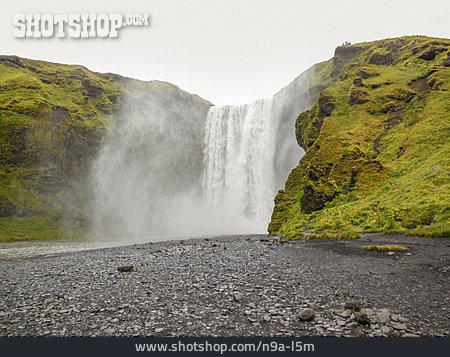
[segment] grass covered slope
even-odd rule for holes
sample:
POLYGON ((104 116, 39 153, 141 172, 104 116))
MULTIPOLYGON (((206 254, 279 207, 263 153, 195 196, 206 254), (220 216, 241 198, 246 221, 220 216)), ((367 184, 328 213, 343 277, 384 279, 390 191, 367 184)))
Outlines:
POLYGON ((315 105, 308 111, 301 113, 296 123, 297 140, 306 152, 299 164, 289 175, 285 187, 276 197, 269 233, 293 239, 301 237, 303 232, 314 231, 335 232, 343 236, 357 232, 400 232, 428 236, 450 236, 450 40, 421 37, 406 37, 338 47, 328 72, 330 85, 321 92, 315 105))
POLYGON ((143 82, 111 74, 94 73, 79 65, 66 65, 26 59, 13 56, 0 56, 0 241, 81 236, 89 223, 92 188, 89 172, 94 158, 104 137, 113 132, 117 121, 121 119, 121 109, 128 94, 137 92, 142 96, 164 97, 170 100, 186 103, 196 103, 199 107, 207 109, 211 104, 196 96, 185 92, 172 84, 157 81, 143 82))
POLYGON ((91 160, 110 122, 121 92, 119 85, 109 79, 93 73, 80 66, 71 66, 24 59, 13 56, 0 56, 0 240, 40 239, 73 235, 86 219, 84 205, 86 194, 86 173, 91 160), (60 227, 61 220, 66 223, 64 228, 60 227))

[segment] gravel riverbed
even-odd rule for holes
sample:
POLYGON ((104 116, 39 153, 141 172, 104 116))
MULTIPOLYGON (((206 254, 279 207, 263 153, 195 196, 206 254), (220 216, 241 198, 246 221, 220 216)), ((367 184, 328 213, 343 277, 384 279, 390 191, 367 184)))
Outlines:
POLYGON ((355 241, 303 240, 283 244, 265 236, 234 236, 149 243, 90 250, 62 252, 32 256, 0 254, 0 336, 267 336, 448 336, 450 327, 449 300, 449 254, 450 240, 407 237, 396 235, 368 234, 355 241), (367 252, 361 249, 362 244, 390 244, 395 242, 409 247, 408 253, 367 252), (120 266, 134 266, 135 272, 118 272, 120 266))

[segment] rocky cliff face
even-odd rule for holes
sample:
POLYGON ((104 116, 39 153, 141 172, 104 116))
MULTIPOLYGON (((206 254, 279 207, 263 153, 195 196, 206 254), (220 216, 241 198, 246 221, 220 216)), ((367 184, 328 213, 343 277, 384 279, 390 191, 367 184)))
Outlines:
POLYGON ((124 109, 138 94, 150 102, 163 98, 187 136, 202 135, 203 123, 210 103, 171 84, 157 81, 143 82, 111 74, 94 73, 81 66, 57 64, 20 58, 13 56, 0 56, 0 240, 33 239, 78 235, 84 230, 90 219, 90 203, 92 192, 90 172, 91 166, 102 142, 115 134, 115 130, 125 114, 124 109), (184 125, 182 118, 186 107, 195 107, 197 115, 190 112, 189 122, 196 125, 184 125))
POLYGON ((450 234, 450 189, 449 171, 450 143, 450 40, 421 37, 407 37, 338 47, 332 59, 319 65, 316 75, 317 88, 321 90, 317 101, 310 110, 301 113, 297 120, 295 129, 298 143, 306 152, 299 164, 291 173, 283 190, 275 197, 275 205, 268 233, 284 235, 289 238, 299 238, 306 231, 327 231, 342 236, 356 232, 385 231, 434 236, 450 234))

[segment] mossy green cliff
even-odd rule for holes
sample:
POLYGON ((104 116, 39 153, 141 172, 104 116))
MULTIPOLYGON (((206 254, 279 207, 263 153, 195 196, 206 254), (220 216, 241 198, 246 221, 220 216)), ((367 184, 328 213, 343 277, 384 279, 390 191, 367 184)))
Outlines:
POLYGON ((421 37, 405 37, 338 47, 332 59, 316 66, 315 87, 319 83, 323 88, 311 109, 299 115, 295 127, 298 144, 305 149, 305 155, 289 176, 284 189, 277 194, 268 233, 292 239, 302 237, 305 232, 400 232, 428 236, 450 236, 450 40, 421 37))
POLYGON ((201 109, 199 116, 205 116, 210 104, 197 96, 185 92, 171 84, 157 81, 143 82, 111 74, 94 73, 79 65, 65 65, 20 58, 15 56, 0 56, 0 240, 41 239, 45 238, 77 236, 83 234, 90 220, 90 200, 92 187, 89 174, 90 168, 101 143, 108 134, 114 132, 116 122, 120 120, 122 106, 128 94, 138 92, 140 96, 164 97, 169 107, 171 98, 180 106, 194 104, 201 109))

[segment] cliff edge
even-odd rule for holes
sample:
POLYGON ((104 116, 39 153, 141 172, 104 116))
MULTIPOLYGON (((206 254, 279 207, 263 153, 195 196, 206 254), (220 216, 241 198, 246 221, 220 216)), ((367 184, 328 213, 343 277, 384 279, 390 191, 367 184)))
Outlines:
POLYGON ((321 64, 315 80, 326 84, 311 109, 299 115, 295 126, 297 141, 306 152, 299 164, 290 174, 283 190, 278 192, 268 232, 273 235, 282 235, 290 239, 298 238, 309 232, 326 232, 336 237, 351 237, 360 232, 399 232, 428 236, 450 236, 450 206, 450 40, 415 36, 337 47, 334 58, 321 64))

